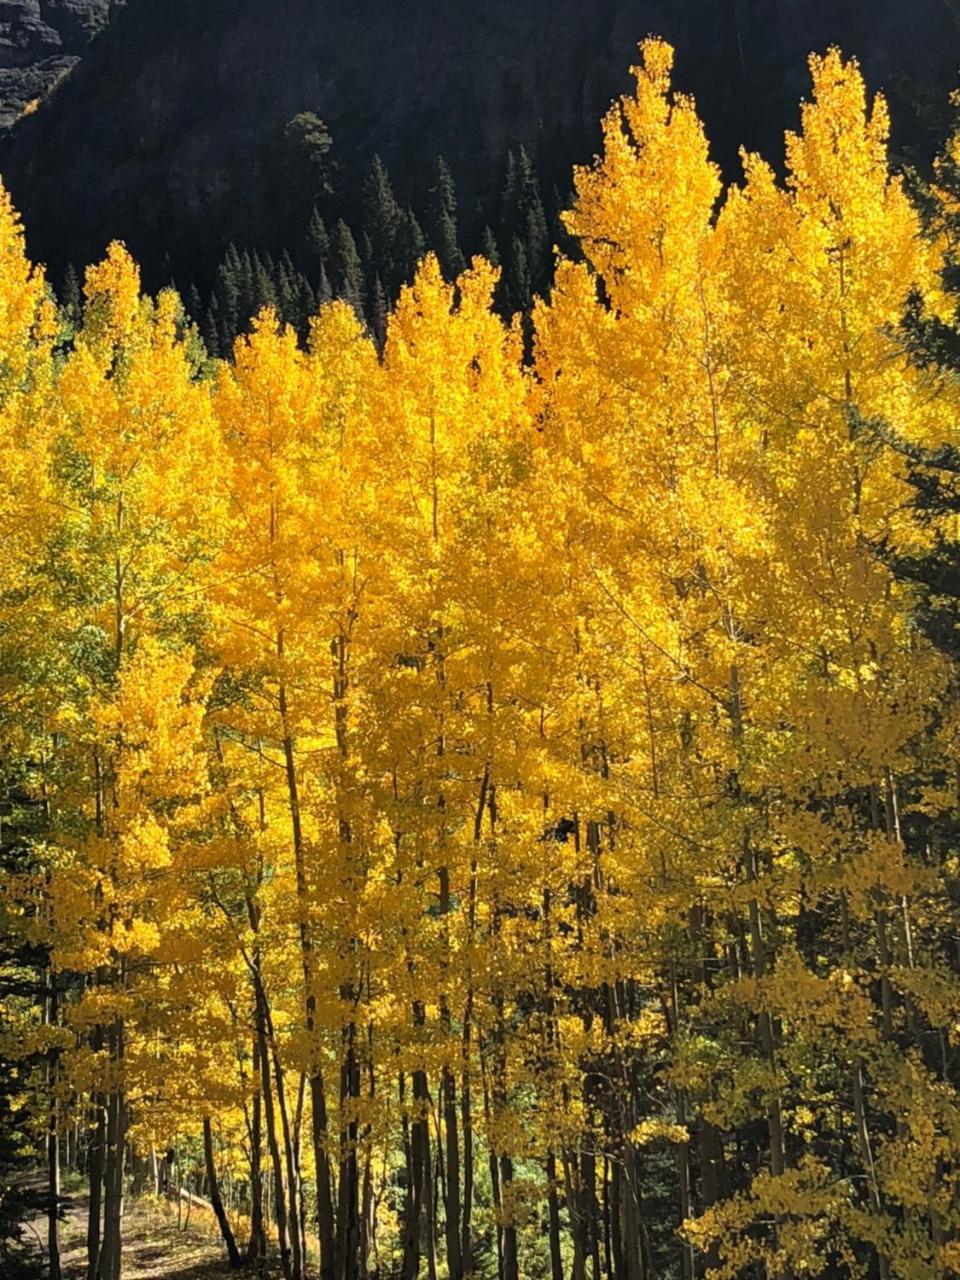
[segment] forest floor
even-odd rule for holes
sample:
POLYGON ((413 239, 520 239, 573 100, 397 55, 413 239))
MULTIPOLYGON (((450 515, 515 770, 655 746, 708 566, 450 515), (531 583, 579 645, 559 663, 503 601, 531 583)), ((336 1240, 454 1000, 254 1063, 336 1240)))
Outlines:
MULTIPOLYGON (((155 1197, 127 1198, 124 1215, 123 1280, 224 1280, 239 1273, 230 1270, 215 1221, 195 1206, 187 1222, 187 1204, 182 1205, 179 1224, 176 1205, 155 1197)), ((86 1273, 86 1237, 88 1198, 85 1193, 66 1194, 65 1214, 61 1226, 61 1263, 63 1280, 84 1280, 86 1273)), ((46 1262, 46 1221, 41 1218, 28 1225, 28 1235, 37 1238, 36 1253, 46 1262)))

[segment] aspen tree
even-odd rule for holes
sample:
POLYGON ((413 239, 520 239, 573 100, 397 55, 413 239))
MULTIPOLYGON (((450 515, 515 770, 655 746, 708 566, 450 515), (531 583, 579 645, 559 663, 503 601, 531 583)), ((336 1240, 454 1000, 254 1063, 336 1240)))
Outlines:
POLYGON ((78 1034, 78 1070, 92 1082, 96 1131, 92 1160, 88 1274, 114 1280, 120 1275, 124 1151, 137 1078, 128 1079, 128 1064, 137 1047, 134 989, 160 935, 148 868, 163 873, 175 798, 187 802, 195 780, 186 755, 181 792, 168 791, 159 763, 171 744, 135 698, 173 699, 159 710, 174 717, 190 677, 184 672, 171 687, 167 663, 191 663, 178 657, 201 610, 196 577, 216 530, 215 491, 194 481, 198 460, 216 455, 208 398, 193 380, 193 369, 178 333, 179 303, 168 293, 155 304, 141 298, 138 271, 120 246, 113 246, 104 262, 87 273, 84 323, 57 382, 57 421, 51 481, 58 520, 51 530, 43 570, 56 640, 67 660, 52 691, 60 701, 50 727, 61 755, 50 799, 54 840, 60 845, 52 894, 55 966, 90 975, 88 993, 68 1014, 78 1034), (155 756, 150 784, 144 789, 138 743, 145 732, 155 756), (99 1230, 102 1184, 103 1234, 99 1230))

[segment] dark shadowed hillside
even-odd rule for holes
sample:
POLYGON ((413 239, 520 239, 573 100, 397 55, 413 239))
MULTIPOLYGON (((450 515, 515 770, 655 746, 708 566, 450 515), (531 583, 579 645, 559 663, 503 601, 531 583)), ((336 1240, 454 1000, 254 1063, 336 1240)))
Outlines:
POLYGON ((56 82, 76 65, 92 38, 105 27, 123 0, 0 0, 0 129, 9 127, 20 115, 42 99, 56 82))
POLYGON ((734 172, 739 142, 776 154, 806 86, 806 53, 834 42, 861 58, 871 83, 891 94, 898 143, 925 145, 914 104, 943 100, 960 64, 960 11, 948 0, 581 0, 131 0, 86 57, 43 106, 13 129, 4 158, 4 174, 28 223, 33 251, 54 265, 90 259, 112 236, 124 237, 153 273, 187 269, 231 240, 267 240, 276 190, 269 171, 283 125, 299 112, 314 111, 326 121, 334 138, 342 188, 349 193, 375 152, 382 153, 401 195, 408 195, 438 152, 446 157, 460 185, 462 208, 497 183, 508 147, 523 142, 546 171, 565 184, 571 161, 590 156, 602 110, 625 85, 637 42, 651 30, 667 36, 678 48, 678 80, 696 94, 720 160, 734 172))

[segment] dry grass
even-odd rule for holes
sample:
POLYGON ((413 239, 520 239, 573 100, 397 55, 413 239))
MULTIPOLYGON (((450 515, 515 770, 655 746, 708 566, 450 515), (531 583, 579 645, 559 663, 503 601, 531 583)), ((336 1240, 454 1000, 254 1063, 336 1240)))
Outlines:
MULTIPOLYGON (((128 1200, 124 1221, 123 1280, 223 1280, 238 1273, 231 1271, 225 1259, 225 1251, 212 1215, 194 1207, 186 1227, 186 1205, 183 1210, 179 1227, 175 1205, 151 1197, 128 1200)), ((64 1280, 82 1280, 86 1273, 86 1226, 87 1200, 85 1196, 72 1197, 61 1230, 62 1267, 64 1280)))

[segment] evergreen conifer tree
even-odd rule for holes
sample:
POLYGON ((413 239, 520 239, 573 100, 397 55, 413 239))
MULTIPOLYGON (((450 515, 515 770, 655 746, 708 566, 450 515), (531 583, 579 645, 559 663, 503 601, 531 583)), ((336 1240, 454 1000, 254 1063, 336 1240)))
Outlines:
POLYGON ((484 226, 481 238, 481 250, 482 254, 493 266, 498 267, 501 261, 501 257, 497 240, 489 224, 484 226))
POLYGON ((315 306, 319 307, 331 301, 333 297, 333 293, 325 263, 321 263, 316 288, 314 292, 315 306))
POLYGON ((363 185, 362 201, 363 215, 363 232, 369 242, 370 252, 366 257, 368 269, 374 274, 379 274, 389 289, 399 285, 402 275, 398 267, 398 240, 401 236, 404 216, 394 194, 388 173, 379 155, 375 155, 370 171, 363 185))
POLYGON ((71 262, 67 267, 64 276, 61 292, 61 310, 65 324, 73 331, 80 321, 82 305, 82 298, 79 278, 74 266, 71 262))
POLYGON ((443 156, 438 156, 435 162, 432 184, 428 193, 427 220, 427 233, 430 247, 435 251, 446 279, 451 281, 461 274, 466 264, 460 247, 457 217, 457 204, 455 182, 443 156))
POLYGON ((336 295, 349 302, 359 314, 362 314, 363 300, 363 277, 360 257, 353 234, 344 220, 340 219, 337 223, 333 238, 332 255, 332 286, 336 295))
POLYGON ((331 239, 326 226, 318 208, 314 206, 308 227, 306 244, 308 263, 311 268, 324 264, 328 261, 331 250, 331 239))
POLYGON ((412 280, 426 251, 426 240, 419 221, 409 208, 402 212, 398 225, 394 255, 394 275, 391 281, 393 293, 397 291, 403 284, 412 280))
POLYGON ((501 242, 512 245, 505 264, 506 278, 502 292, 516 310, 529 310, 534 296, 547 294, 551 270, 551 250, 549 230, 537 172, 526 150, 522 147, 508 155, 501 204, 501 242))
POLYGON ((370 292, 369 325, 371 333, 377 346, 378 351, 382 354, 386 340, 388 317, 388 308, 386 296, 380 278, 376 275, 370 292))

